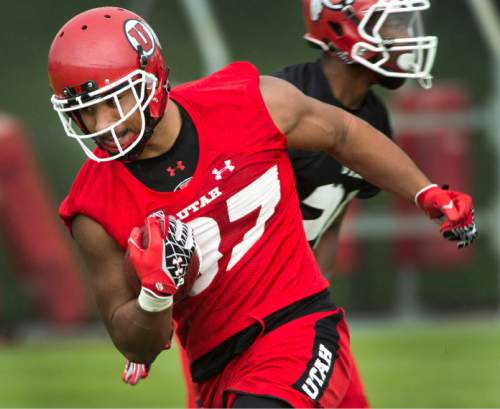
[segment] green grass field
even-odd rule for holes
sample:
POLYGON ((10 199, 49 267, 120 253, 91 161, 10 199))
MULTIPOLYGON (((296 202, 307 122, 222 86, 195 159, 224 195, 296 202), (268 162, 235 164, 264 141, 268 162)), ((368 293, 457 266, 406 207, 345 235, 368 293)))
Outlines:
POLYGON ((448 323, 413 326, 390 326, 383 328, 353 328, 351 342, 366 384, 367 393, 374 407, 451 408, 473 407, 477 408, 492 407, 500 407, 500 323, 495 321, 476 323, 448 323))
MULTIPOLYGON (((401 325, 389 324, 371 325, 352 324, 352 344, 373 407, 500 407, 500 321, 475 323, 401 325)), ((120 356, 107 340, 84 341, 66 340, 55 342, 41 341, 9 346, 0 346, 0 407, 182 407, 184 400, 184 388, 175 351, 163 353, 156 362, 150 378, 134 388, 122 384, 120 378, 123 362, 120 356)))

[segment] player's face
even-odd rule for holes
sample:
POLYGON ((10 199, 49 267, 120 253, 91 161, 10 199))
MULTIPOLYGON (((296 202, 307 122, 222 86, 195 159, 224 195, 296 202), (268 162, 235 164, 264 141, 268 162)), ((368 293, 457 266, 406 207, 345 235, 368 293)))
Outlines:
MULTIPOLYGON (((112 98, 79 110, 80 117, 87 129, 92 133, 101 131, 108 128, 119 121, 121 117, 120 109, 124 115, 137 108, 136 100, 131 90, 119 94, 118 98, 119 102, 119 106, 112 98)), ((119 142, 122 147, 126 147, 134 140, 136 135, 140 132, 141 126, 141 118, 138 110, 114 129, 119 142)), ((106 133, 96 138, 100 147, 115 153, 118 149, 111 133, 106 133)))
POLYGON ((412 20, 414 17, 413 13, 396 13, 390 15, 386 20, 383 25, 380 31, 381 36, 385 39, 398 38, 407 38, 411 37, 410 28, 412 24, 412 20))
MULTIPOLYGON (((397 13, 389 16, 382 27, 380 31, 382 38, 389 40, 393 38, 407 38, 411 37, 410 31, 411 19, 411 13, 397 13)), ((388 62, 388 67, 393 67, 397 70, 401 70, 398 64, 398 59, 404 52, 390 52, 390 58, 388 62)))
MULTIPOLYGON (((382 39, 386 40, 390 55, 388 62, 384 65, 393 70, 398 71, 402 71, 397 62, 399 58, 405 52, 399 51, 390 51, 391 39, 397 39, 412 38, 412 26, 415 24, 416 14, 412 12, 407 12, 405 13, 393 13, 388 15, 383 24, 378 30, 378 33, 382 39)), ((375 29, 375 26, 381 15, 381 13, 375 13, 373 18, 367 26, 368 33, 375 29)))

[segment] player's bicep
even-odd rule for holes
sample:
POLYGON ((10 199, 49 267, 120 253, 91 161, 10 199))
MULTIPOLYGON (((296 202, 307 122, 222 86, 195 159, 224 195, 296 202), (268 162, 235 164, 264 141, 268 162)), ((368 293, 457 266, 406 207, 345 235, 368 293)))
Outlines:
POLYGON ((261 89, 264 100, 271 116, 276 125, 285 135, 287 139, 287 147, 292 149, 315 150, 334 151, 336 146, 342 142, 348 127, 350 116, 347 112, 307 96, 294 86, 285 81, 271 77, 261 77, 261 89))
POLYGON ((89 274, 89 281, 96 299, 99 310, 107 324, 112 318, 113 312, 120 306, 132 299, 136 297, 126 279, 123 268, 124 264, 124 253, 118 245, 109 235, 99 223, 83 215, 78 215, 74 220, 72 224, 73 235, 83 255, 89 274))

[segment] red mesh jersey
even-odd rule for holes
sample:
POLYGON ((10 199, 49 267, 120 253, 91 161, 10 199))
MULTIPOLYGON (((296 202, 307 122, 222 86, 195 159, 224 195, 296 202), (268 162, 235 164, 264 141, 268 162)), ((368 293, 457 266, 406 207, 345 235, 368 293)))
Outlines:
POLYGON ((119 161, 100 163, 86 161, 60 209, 61 216, 68 224, 76 214, 84 214, 96 220, 124 249, 132 227, 142 224, 148 214, 160 210, 191 224, 202 253, 201 276, 194 284, 189 297, 175 304, 174 313, 179 337, 191 360, 198 358, 235 333, 276 310, 326 288, 328 283, 322 276, 306 241, 291 167, 285 150, 286 140, 269 115, 260 93, 258 72, 250 63, 233 63, 209 77, 175 88, 170 95, 174 102, 183 106, 193 121, 199 137, 200 154, 197 169, 188 186, 182 190, 169 193, 152 191, 141 183, 119 161))

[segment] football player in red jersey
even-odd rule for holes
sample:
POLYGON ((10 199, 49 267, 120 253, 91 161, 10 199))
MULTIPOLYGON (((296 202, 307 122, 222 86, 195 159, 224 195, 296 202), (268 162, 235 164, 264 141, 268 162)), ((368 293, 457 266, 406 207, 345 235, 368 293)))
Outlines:
MULTIPOLYGON (((371 86, 378 85, 391 90, 401 87, 407 79, 416 79, 425 89, 432 85, 431 73, 438 41, 436 37, 424 35, 420 12, 430 7, 429 0, 400 0, 396 1, 374 0, 340 1, 320 0, 302 0, 303 10, 307 32, 304 37, 308 42, 323 51, 318 61, 288 66, 272 74, 293 84, 305 94, 321 101, 341 108, 364 120, 388 137, 392 139, 392 130, 386 106, 371 90, 371 86)), ((355 198, 366 199, 376 196, 380 190, 341 164, 327 153, 301 150, 288 150, 293 168, 306 235, 324 276, 332 283, 339 232, 343 217, 349 204, 355 198)), ((347 407, 364 407, 368 404, 357 368, 353 360, 350 388, 355 389, 348 395, 355 400, 342 402, 347 407)))
POLYGON ((78 141, 88 156, 60 210, 89 265, 92 285, 101 314, 115 346, 131 362, 149 365, 170 341, 174 321, 177 337, 187 353, 203 407, 338 407, 348 392, 351 366, 348 331, 341 308, 334 305, 327 291, 328 281, 323 278, 305 237, 293 173, 285 148, 324 150, 375 185, 413 201, 431 218, 442 218, 440 230, 447 239, 458 240, 461 245, 470 244, 476 236, 471 197, 459 192, 445 191, 432 184, 397 146, 369 125, 342 110, 308 97, 287 82, 271 77, 261 77, 255 67, 246 62, 233 63, 210 76, 169 90, 168 79, 159 42, 150 26, 138 16, 122 8, 106 7, 86 11, 69 20, 57 33, 49 52, 49 77, 54 93, 52 101, 68 136, 78 141), (200 261, 199 277, 186 289, 186 268, 195 252, 200 261), (136 292, 124 277, 124 258, 134 266, 141 288, 136 292))

